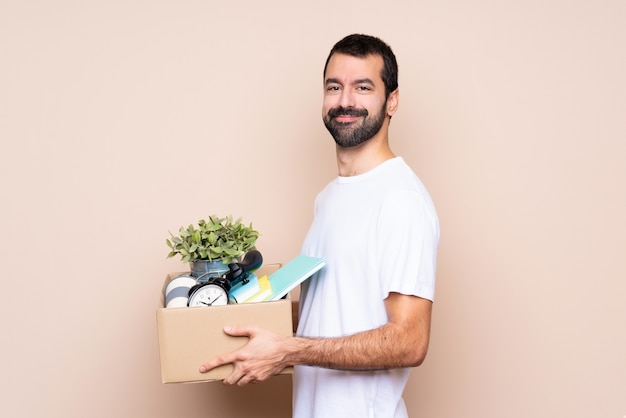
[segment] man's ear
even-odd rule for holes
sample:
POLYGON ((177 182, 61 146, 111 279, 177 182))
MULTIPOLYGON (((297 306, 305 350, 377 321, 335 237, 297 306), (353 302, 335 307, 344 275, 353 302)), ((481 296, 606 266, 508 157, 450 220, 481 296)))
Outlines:
POLYGON ((387 101, 387 115, 390 117, 394 115, 397 110, 399 103, 399 89, 395 90, 389 94, 387 101))

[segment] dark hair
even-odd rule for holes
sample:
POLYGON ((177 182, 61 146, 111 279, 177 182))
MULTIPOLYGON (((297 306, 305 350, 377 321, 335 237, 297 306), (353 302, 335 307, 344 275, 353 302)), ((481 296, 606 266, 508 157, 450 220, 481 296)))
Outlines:
POLYGON ((381 71, 381 77, 384 83, 386 97, 398 88, 398 67, 395 55, 389 45, 377 37, 361 34, 353 34, 345 37, 334 45, 327 58, 324 68, 324 77, 325 77, 328 64, 332 55, 339 53, 355 57, 364 58, 370 55, 379 55, 383 60, 383 67, 381 71))

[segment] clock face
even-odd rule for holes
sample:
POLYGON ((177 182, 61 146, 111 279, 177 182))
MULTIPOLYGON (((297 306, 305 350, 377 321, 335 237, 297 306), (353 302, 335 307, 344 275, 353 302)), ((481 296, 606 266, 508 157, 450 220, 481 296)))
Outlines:
POLYGON ((228 296, 226 291, 221 286, 210 283, 198 288, 189 298, 189 307, 206 306, 220 306, 228 304, 228 296))

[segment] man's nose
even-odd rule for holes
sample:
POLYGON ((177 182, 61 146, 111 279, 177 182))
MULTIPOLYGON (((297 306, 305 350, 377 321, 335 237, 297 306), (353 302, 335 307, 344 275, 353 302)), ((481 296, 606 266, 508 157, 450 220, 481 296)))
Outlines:
POLYGON ((341 94, 340 103, 341 107, 346 108, 355 107, 354 94, 350 89, 343 89, 341 94))

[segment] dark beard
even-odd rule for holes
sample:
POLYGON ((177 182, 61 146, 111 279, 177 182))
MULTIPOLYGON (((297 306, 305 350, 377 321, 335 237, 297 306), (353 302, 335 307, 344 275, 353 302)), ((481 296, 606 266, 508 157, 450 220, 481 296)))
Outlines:
POLYGON ((361 109, 337 107, 330 109, 323 119, 325 125, 337 144, 341 147, 348 148, 355 147, 367 141, 379 132, 384 122, 386 114, 386 99, 380 111, 370 118, 367 109, 361 109), (358 122, 342 123, 336 122, 335 118, 340 115, 348 115, 352 116, 363 117, 361 124, 358 126, 358 122))

